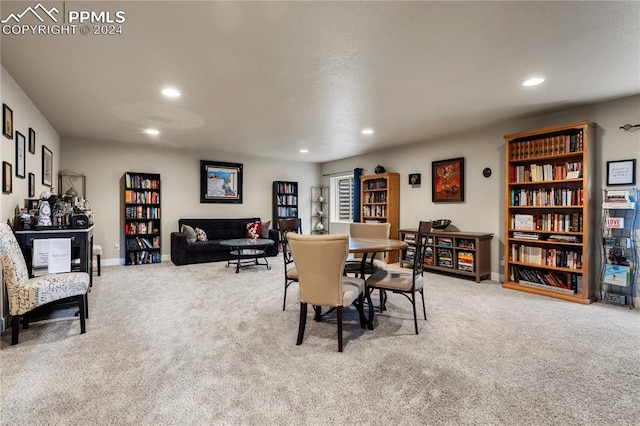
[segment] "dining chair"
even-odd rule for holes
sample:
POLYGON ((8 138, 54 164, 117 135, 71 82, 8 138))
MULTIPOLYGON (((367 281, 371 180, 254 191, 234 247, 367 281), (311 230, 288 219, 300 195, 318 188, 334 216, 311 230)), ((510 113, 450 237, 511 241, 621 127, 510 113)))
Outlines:
MULTIPOLYGON (((391 227, 390 223, 350 223, 350 236, 356 238, 377 238, 388 239, 391 227)), ((364 266, 364 271, 365 275, 369 275, 381 270, 387 270, 387 265, 384 259, 384 252, 374 254, 364 266)), ((345 273, 354 273, 356 277, 362 273, 362 259, 365 254, 359 253, 355 253, 347 261, 345 267, 345 273)))
POLYGON ((359 316, 361 328, 365 328, 366 321, 363 308, 364 296, 364 279, 343 276, 344 265, 348 254, 348 236, 344 234, 306 235, 289 233, 288 240, 298 273, 300 293, 300 315, 298 335, 296 344, 300 345, 303 341, 306 323, 307 311, 307 305, 330 307, 335 308, 337 317, 338 347, 339 352, 343 352, 343 308, 352 304, 356 306, 359 316))
POLYGON ((89 273, 77 272, 50 274, 29 278, 29 272, 23 254, 12 230, 6 223, 0 223, 0 262, 7 291, 9 309, 12 325, 12 334, 11 345, 18 344, 20 318, 23 323, 23 328, 28 328, 28 313, 41 306, 64 299, 72 298, 78 304, 81 334, 86 333, 85 320, 88 315, 87 293, 90 281, 89 273))
POLYGON ((285 310, 286 306, 287 291, 289 286, 293 283, 298 281, 298 275, 290 250, 287 239, 287 235, 292 232, 294 233, 301 234, 301 218, 290 218, 288 219, 282 219, 278 221, 279 238, 282 246, 284 265, 284 290, 283 311, 285 310))
POLYGON ((385 310, 385 292, 388 291, 405 296, 412 304, 415 329, 415 333, 419 335, 416 308, 416 292, 420 293, 425 321, 427 319, 423 288, 424 286, 424 279, 423 275, 424 267, 424 249, 427 235, 431 230, 431 222, 420 221, 416 238, 416 251, 415 253, 413 271, 410 273, 386 270, 377 271, 367 278, 366 283, 366 291, 367 301, 369 305, 369 312, 372 316, 373 306, 371 300, 371 292, 376 289, 380 290, 380 309, 385 310))

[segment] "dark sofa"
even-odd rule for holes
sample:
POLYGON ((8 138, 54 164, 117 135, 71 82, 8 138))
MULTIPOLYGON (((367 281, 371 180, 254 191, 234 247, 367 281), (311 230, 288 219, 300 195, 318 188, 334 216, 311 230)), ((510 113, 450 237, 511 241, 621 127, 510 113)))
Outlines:
MULTIPOLYGON (((208 241, 204 242, 199 241, 191 244, 187 244, 186 235, 180 232, 171 232, 171 260, 175 265, 179 265, 219 261, 228 259, 229 248, 219 244, 220 240, 246 237, 246 223, 260 221, 260 218, 242 218, 240 219, 179 219, 178 230, 185 224, 195 228, 201 228, 207 235, 208 241)), ((279 239, 278 231, 270 229, 268 238, 274 240, 274 245, 266 249, 266 256, 277 256, 279 239)))

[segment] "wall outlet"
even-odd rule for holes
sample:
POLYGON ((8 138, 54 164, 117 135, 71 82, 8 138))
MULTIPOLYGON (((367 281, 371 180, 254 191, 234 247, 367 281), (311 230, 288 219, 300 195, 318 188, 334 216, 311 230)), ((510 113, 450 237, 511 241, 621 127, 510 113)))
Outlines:
POLYGON ((114 247, 115 250, 120 250, 120 244, 115 244, 114 247))

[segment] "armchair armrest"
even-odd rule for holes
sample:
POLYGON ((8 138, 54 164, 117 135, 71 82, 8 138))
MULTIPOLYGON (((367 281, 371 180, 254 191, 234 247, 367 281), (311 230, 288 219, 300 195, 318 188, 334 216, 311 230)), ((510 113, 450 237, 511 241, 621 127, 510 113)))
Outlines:
POLYGON ((171 232, 171 258, 172 262, 176 265, 183 265, 187 263, 186 249, 187 243, 185 234, 178 232, 171 232))

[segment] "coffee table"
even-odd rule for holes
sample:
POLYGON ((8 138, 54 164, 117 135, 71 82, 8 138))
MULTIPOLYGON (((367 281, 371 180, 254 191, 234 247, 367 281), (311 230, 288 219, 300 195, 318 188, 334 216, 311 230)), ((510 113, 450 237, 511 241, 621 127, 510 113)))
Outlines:
POLYGON ((236 273, 238 273, 242 267, 251 266, 265 266, 269 269, 271 269, 265 255, 265 249, 274 244, 274 240, 258 238, 256 239, 246 238, 241 238, 237 239, 221 240, 218 244, 230 247, 228 262, 225 267, 232 265, 236 265, 236 273), (264 264, 259 262, 260 259, 264 260, 264 264))

